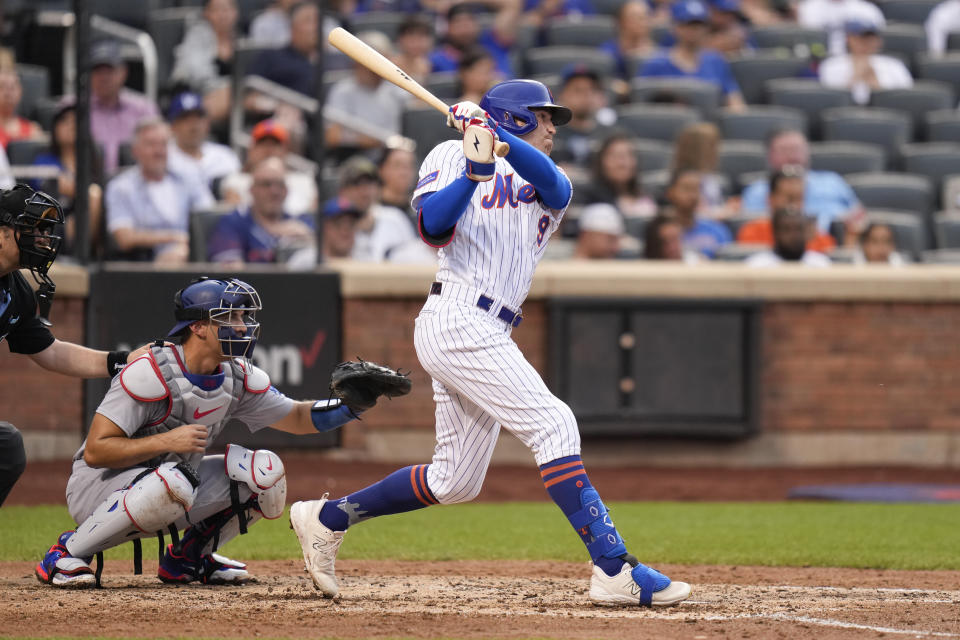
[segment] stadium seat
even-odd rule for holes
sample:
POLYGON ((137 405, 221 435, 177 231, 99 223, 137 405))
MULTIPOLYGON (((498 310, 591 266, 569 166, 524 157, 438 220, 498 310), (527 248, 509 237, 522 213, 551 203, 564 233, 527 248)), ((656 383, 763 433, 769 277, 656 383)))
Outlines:
POLYGON ((191 211, 189 220, 190 230, 190 262, 207 262, 207 242, 214 229, 221 218, 232 211, 232 207, 218 209, 191 211))
POLYGON ((734 238, 736 238, 741 228, 748 223, 758 219, 758 216, 753 215, 751 216, 738 216, 725 219, 722 221, 730 230, 734 238))
POLYGON ((617 126, 626 130, 638 138, 652 139, 672 142, 680 130, 689 125, 701 120, 699 112, 692 108, 680 105, 632 104, 623 106, 617 108, 617 126))
POLYGON ((699 109, 705 118, 712 119, 720 107, 722 99, 719 87, 715 84, 700 80, 689 78, 638 77, 631 80, 630 98, 631 102, 663 102, 666 97, 674 96, 678 101, 699 109))
POLYGON ((49 143, 45 141, 29 140, 16 140, 8 143, 6 150, 7 157, 11 165, 28 165, 33 164, 34 160, 39 153, 49 148, 49 143))
POLYGON ((641 178, 641 186, 644 194, 652 198, 658 202, 662 200, 670 179, 670 171, 666 168, 656 171, 643 171, 641 178))
POLYGON ((762 143, 751 141, 725 140, 720 143, 718 155, 718 170, 729 178, 732 185, 738 185, 740 176, 745 173, 760 172, 765 172, 767 167, 766 151, 762 143))
POLYGON ((379 31, 387 35, 391 40, 395 39, 400 24, 407 18, 407 14, 403 12, 389 12, 373 11, 364 13, 355 13, 349 16, 350 31, 355 34, 370 30, 379 31))
POLYGON ((833 264, 853 264, 856 260, 857 251, 855 248, 847 247, 835 247, 826 254, 833 264))
POLYGON ((932 249, 923 251, 921 255, 921 262, 928 264, 960 264, 960 250, 952 249, 932 249))
POLYGON ((932 181, 924 175, 912 175, 901 173, 872 172, 860 174, 850 174, 844 177, 866 209, 891 209, 915 211, 927 215, 933 211, 934 194, 932 181))
POLYGON ((633 143, 639 157, 639 170, 642 172, 653 172, 666 170, 670 165, 673 153, 673 145, 659 140, 635 139, 633 143))
POLYGON ((33 118, 40 101, 50 96, 49 71, 46 67, 29 64, 17 64, 16 68, 22 87, 22 97, 17 111, 22 117, 33 118))
POLYGON ((887 21, 907 23, 917 25, 923 25, 932 9, 943 0, 883 0, 878 4, 887 21))
POLYGON ((769 246, 754 244, 749 244, 733 242, 720 246, 717 250, 715 259, 719 261, 734 262, 742 262, 752 255, 769 250, 769 246))
POLYGON ((853 173, 874 172, 882 171, 885 167, 885 153, 882 147, 873 144, 845 142, 830 142, 814 143, 810 145, 811 161, 811 168, 815 170, 831 171, 844 175, 853 173))
POLYGON ((545 27, 545 38, 547 46, 578 46, 597 47, 615 38, 616 32, 614 18, 603 14, 590 16, 573 16, 551 20, 545 27))
POLYGON ((429 74, 423 83, 425 88, 438 97, 453 103, 459 96, 459 81, 457 72, 439 72, 429 74))
POLYGON ((821 115, 822 136, 825 141, 838 141, 842 140, 881 145, 885 150, 889 167, 892 167, 899 156, 899 149, 903 144, 912 140, 912 122, 907 114, 887 109, 859 107, 839 107, 825 110, 821 115))
POLYGON ((611 76, 614 72, 615 63, 609 54, 591 47, 561 46, 563 47, 543 47, 530 49, 526 53, 525 59, 526 73, 532 75, 551 73, 562 73, 570 66, 574 64, 582 64, 604 76, 611 76))
POLYGON ((955 175, 946 177, 943 182, 942 197, 942 201, 943 209, 950 213, 955 212, 960 212, 960 175, 955 175))
POLYGON ((919 55, 916 65, 917 69, 916 79, 921 80, 932 80, 951 84, 955 96, 960 96, 960 52, 947 52, 943 57, 936 57, 926 53, 919 55))
POLYGON ((944 211, 934 215, 934 219, 935 233, 937 248, 946 249, 960 249, 960 212, 948 212, 944 211))
POLYGON ((825 30, 808 28, 787 24, 774 25, 757 27, 752 30, 752 36, 757 48, 766 50, 785 49, 791 54, 804 56, 809 54, 812 50, 819 50, 825 52, 827 48, 827 34, 825 30))
POLYGON ((746 172, 736 176, 735 183, 741 191, 751 184, 759 181, 768 182, 770 175, 767 170, 746 172))
POLYGON ((951 85, 935 81, 921 81, 915 83, 912 88, 877 90, 871 94, 871 106, 900 110, 908 113, 912 117, 914 128, 914 139, 918 138, 923 129, 926 113, 934 110, 956 108, 951 85))
POLYGON ((807 128, 806 116, 800 110, 786 107, 758 105, 750 107, 742 112, 724 112, 719 117, 719 124, 724 139, 750 140, 763 141, 771 131, 781 128, 791 128, 806 132, 807 128))
POLYGON ((49 97, 38 99, 34 107, 34 111, 33 115, 35 120, 40 124, 44 131, 51 132, 54 117, 60 108, 60 100, 49 97))
POLYGON ((821 115, 823 111, 829 108, 852 106, 852 97, 848 90, 824 87, 815 79, 796 79, 788 78, 768 81, 766 87, 766 91, 770 104, 778 106, 792 107, 803 111, 807 117, 810 130, 810 138, 815 139, 821 139, 821 115))
POLYGON ((905 61, 906 65, 912 68, 914 60, 927 49, 926 35, 922 26, 913 24, 889 24, 882 30, 883 44, 883 53, 896 56, 905 61))
POLYGON ((146 31, 148 23, 148 13, 152 7, 150 2, 125 0, 89 0, 88 5, 91 15, 99 15, 142 31, 146 31))
POLYGON ((187 22, 197 20, 201 11, 195 7, 173 7, 151 11, 148 18, 148 32, 153 39, 156 46, 158 57, 158 77, 162 86, 168 82, 173 66, 175 49, 183 39, 187 22))
POLYGON ((599 14, 614 16, 616 15, 620 8, 624 4, 624 0, 592 0, 591 3, 595 11, 599 14))
POLYGON ((869 209, 867 216, 869 222, 888 225, 893 232, 895 245, 899 252, 916 260, 920 258, 923 251, 928 248, 926 239, 927 235, 925 219, 909 211, 902 211, 882 209, 869 209))
POLYGON ((925 127, 927 142, 945 142, 960 143, 960 112, 956 109, 949 109, 945 110, 940 110, 927 113, 925 127))
POLYGON ((762 51, 735 59, 730 62, 732 71, 746 102, 750 104, 766 102, 766 91, 765 86, 767 81, 779 78, 789 78, 796 77, 809 66, 809 59, 801 57, 782 55, 776 52, 762 51))
POLYGON ((642 241, 644 238, 645 231, 650 219, 649 218, 629 217, 624 220, 626 234, 642 241))
POLYGON ((901 150, 905 172, 925 175, 931 179, 935 193, 939 192, 945 177, 956 174, 960 174, 960 144, 952 143, 917 143, 904 145, 901 150))
POLYGON ((960 31, 948 33, 947 48, 950 51, 960 51, 960 31))
POLYGON ((416 152, 421 161, 431 149, 442 141, 453 139, 461 136, 455 130, 446 126, 442 114, 431 108, 409 108, 402 113, 402 134, 416 141, 418 146, 416 152))

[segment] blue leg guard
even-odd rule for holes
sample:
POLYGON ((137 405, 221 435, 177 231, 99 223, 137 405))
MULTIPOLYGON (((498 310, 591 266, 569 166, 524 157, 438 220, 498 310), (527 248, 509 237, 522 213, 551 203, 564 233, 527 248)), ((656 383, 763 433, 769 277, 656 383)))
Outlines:
POLYGON ((595 563, 600 558, 616 559, 624 556, 627 552, 624 542, 613 524, 608 511, 594 487, 585 487, 581 493, 580 500, 582 508, 578 511, 568 515, 568 520, 583 536, 588 532, 592 536, 592 540, 586 544, 588 552, 595 563))

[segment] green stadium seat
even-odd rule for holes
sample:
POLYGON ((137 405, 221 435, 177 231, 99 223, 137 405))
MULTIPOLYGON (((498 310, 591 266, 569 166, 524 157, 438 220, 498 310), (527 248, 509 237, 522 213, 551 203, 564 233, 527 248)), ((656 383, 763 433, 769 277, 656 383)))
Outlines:
POLYGON ((786 107, 759 105, 754 105, 742 112, 725 112, 720 115, 718 121, 724 139, 764 141, 766 137, 771 131, 782 128, 796 129, 805 132, 807 131, 807 120, 803 112, 797 109, 786 107))
POLYGON ((547 46, 581 46, 596 47, 615 38, 616 32, 614 19, 610 16, 602 15, 566 17, 552 20, 545 27, 545 38, 547 46))
POLYGON ((685 127, 701 120, 699 112, 695 109, 680 105, 636 104, 620 106, 616 109, 618 117, 617 126, 628 131, 633 135, 639 138, 660 140, 671 142, 675 139, 677 133, 685 127))
POLYGON ((771 80, 779 78, 789 78, 796 77, 809 67, 809 59, 769 50, 759 50, 753 53, 731 60, 730 65, 733 74, 747 103, 752 104, 764 103, 767 99, 766 90, 766 83, 771 80))
POLYGON ((811 163, 811 168, 815 170, 831 171, 844 175, 853 173, 876 172, 882 171, 886 165, 885 152, 880 145, 845 141, 843 142, 828 142, 814 143, 810 145, 811 163))

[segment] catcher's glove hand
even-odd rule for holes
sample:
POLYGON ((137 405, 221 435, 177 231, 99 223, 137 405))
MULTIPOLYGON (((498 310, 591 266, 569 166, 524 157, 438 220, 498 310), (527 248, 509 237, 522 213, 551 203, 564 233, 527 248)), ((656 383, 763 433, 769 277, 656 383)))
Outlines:
POLYGON ((374 406, 380 396, 395 397, 410 393, 412 383, 407 375, 375 363, 364 361, 358 358, 357 362, 351 361, 340 363, 334 370, 331 377, 330 390, 334 397, 338 398, 355 413, 366 410, 374 406))

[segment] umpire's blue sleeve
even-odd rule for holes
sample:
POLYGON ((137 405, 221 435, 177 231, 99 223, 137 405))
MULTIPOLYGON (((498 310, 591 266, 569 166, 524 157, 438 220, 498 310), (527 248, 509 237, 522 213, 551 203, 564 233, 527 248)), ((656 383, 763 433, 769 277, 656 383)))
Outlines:
POLYGON ((569 179, 559 170, 554 162, 545 154, 528 143, 508 132, 498 125, 496 130, 500 140, 509 144, 511 149, 505 157, 518 174, 534 186, 542 201, 546 206, 552 209, 563 209, 569 202, 572 191, 572 186, 569 179))
POLYGON ((478 183, 466 177, 462 175, 440 190, 422 196, 420 200, 419 217, 420 230, 424 240, 432 246, 444 246, 452 238, 455 225, 465 211, 476 188, 478 183))

